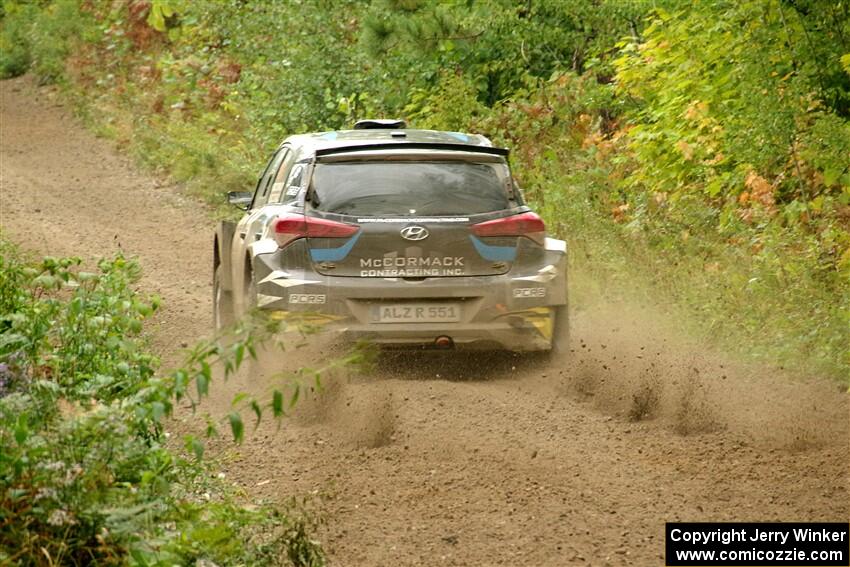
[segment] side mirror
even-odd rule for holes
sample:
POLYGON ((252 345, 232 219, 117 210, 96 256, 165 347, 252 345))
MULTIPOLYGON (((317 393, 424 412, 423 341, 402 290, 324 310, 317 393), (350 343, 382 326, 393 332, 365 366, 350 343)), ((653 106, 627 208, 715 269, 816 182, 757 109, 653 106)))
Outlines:
POLYGON ((233 205, 242 210, 246 210, 250 207, 253 197, 251 192, 232 191, 227 193, 227 200, 229 204, 233 205))

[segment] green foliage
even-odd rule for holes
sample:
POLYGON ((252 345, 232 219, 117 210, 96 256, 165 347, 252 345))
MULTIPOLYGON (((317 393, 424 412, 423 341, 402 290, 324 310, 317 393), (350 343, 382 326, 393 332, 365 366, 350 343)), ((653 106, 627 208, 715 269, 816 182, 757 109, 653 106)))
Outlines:
POLYGON ((37 14, 38 10, 35 4, 15 2, 3 6, 3 16, 0 22, 0 79, 18 76, 24 74, 29 68, 31 63, 30 42, 27 33, 31 22, 37 14))
POLYGON ((718 325, 724 316, 745 326, 755 352, 764 333, 793 348, 782 357, 793 359, 791 352, 809 352, 833 372, 849 376, 846 345, 850 340, 846 314, 850 310, 848 206, 850 202, 850 124, 847 105, 850 83, 837 65, 850 22, 832 2, 786 3, 776 1, 700 3, 698 9, 669 13, 660 11, 645 32, 642 42, 625 44, 617 64, 617 89, 632 102, 623 136, 626 143, 617 192, 623 219, 633 234, 646 238, 661 259, 689 266, 688 287, 670 293, 699 304, 700 318, 718 325))
POLYGON ((405 114, 421 128, 440 130, 457 131, 466 130, 471 122, 486 112, 487 108, 478 101, 475 87, 467 82, 462 75, 454 73, 443 73, 436 88, 432 90, 419 90, 411 93, 410 102, 405 109, 405 114))
POLYGON ((666 2, 637 2, 605 1, 590 3, 581 1, 541 0, 522 2, 503 0, 446 3, 435 0, 419 0, 410 2, 374 2, 364 20, 363 44, 378 61, 389 57, 392 75, 401 79, 406 90, 433 87, 446 70, 461 69, 476 88, 475 98, 489 106, 512 96, 531 79, 548 79, 552 74, 570 70, 579 73, 594 67, 600 75, 611 75, 610 65, 606 56, 614 42, 624 35, 637 32, 648 9, 666 2))
POLYGON ((199 81, 205 72, 230 73, 234 79, 238 69, 238 87, 230 90, 221 103, 229 112, 244 119, 250 139, 267 147, 276 143, 288 132, 340 127, 345 117, 335 112, 339 98, 363 91, 362 70, 369 62, 355 54, 338 59, 335 65, 313 65, 307 73, 303 65, 325 54, 352 46, 357 41, 356 30, 346 17, 357 17, 359 4, 351 0, 337 0, 323 3, 321 9, 293 9, 292 4, 273 2, 244 3, 232 0, 228 2, 193 2, 186 12, 183 36, 173 46, 176 68, 188 75, 193 58, 198 70, 195 75, 199 81), (328 18, 330 12, 341 16, 328 18))
POLYGON ((155 30, 159 32, 165 32, 174 27, 178 24, 177 20, 180 12, 184 9, 184 3, 178 0, 152 0, 146 20, 149 25, 155 30))
POLYGON ((91 36, 92 30, 90 17, 77 0, 58 0, 46 4, 35 0, 9 0, 4 3, 4 14, 0 31, 0 79, 20 75, 31 69, 41 84, 53 83, 64 76, 65 62, 70 53, 70 42, 91 36))
MULTIPOLYGON (((749 188, 748 197, 769 209, 776 203, 801 202, 804 206, 821 195, 828 203, 850 187, 850 128, 843 113, 850 86, 844 76, 828 84, 820 81, 826 72, 811 59, 803 58, 794 45, 805 45, 808 23, 786 16, 781 2, 706 3, 698 9, 660 15, 645 32, 645 41, 624 46, 624 54, 617 62, 617 83, 623 93, 641 102, 634 113, 635 125, 629 132, 630 148, 640 165, 631 182, 669 193, 674 204, 683 191, 699 191, 717 200, 736 199, 749 188), (804 159, 811 155, 819 164, 804 159)), ((827 57, 826 49, 817 49, 817 57, 827 57)))
POLYGON ((14 358, 16 366, 26 369, 32 379, 52 379, 73 400, 82 399, 108 403, 133 391, 133 386, 151 377, 157 364, 155 359, 141 349, 138 337, 142 327, 142 321, 156 310, 159 299, 142 300, 130 291, 130 285, 139 276, 138 264, 120 257, 99 263, 99 273, 78 271, 80 260, 76 258, 55 259, 47 256, 37 267, 25 266, 9 255, 0 259, 2 310, 0 321, 4 339, 0 342, 0 360, 14 358), (64 295, 72 291, 70 300, 64 295))
POLYGON ((4 448, 0 462, 0 554, 28 565, 49 562, 79 564, 93 561, 112 562, 122 555, 129 534, 157 506, 167 489, 172 458, 151 439, 134 435, 133 425, 113 403, 128 394, 140 391, 138 385, 152 376, 155 360, 140 349, 140 322, 155 309, 155 303, 140 301, 128 288, 137 275, 137 266, 119 257, 111 262, 101 262, 99 274, 78 271, 79 259, 45 259, 34 267, 19 261, 5 244, 0 265, 0 295, 3 309, 0 315, 0 381, 0 442, 4 448))
MULTIPOLYGON (((157 360, 147 352, 141 333, 143 321, 157 310, 158 299, 141 297, 131 289, 139 274, 139 265, 120 256, 99 262, 97 272, 85 272, 78 258, 45 258, 36 264, 23 262, 9 245, 0 240, 0 447, 0 562, 27 565, 139 564, 156 565, 186 564, 202 558, 229 563, 270 564, 290 555, 295 565, 324 565, 322 549, 306 535, 315 525, 294 507, 289 513, 264 506, 250 511, 230 503, 226 497, 216 502, 203 502, 202 493, 223 489, 210 487, 209 474, 200 464, 176 456, 166 448, 162 427, 177 401, 186 399, 193 405, 208 393, 214 366, 222 366, 225 376, 237 370, 247 355, 254 356, 256 344, 279 330, 275 323, 259 319, 246 320, 227 341, 198 343, 184 366, 165 376, 156 376, 157 360)), ((268 402, 237 400, 229 417, 236 440, 243 438, 242 412, 250 409, 260 419, 263 404, 275 410, 283 392, 277 391, 268 402)), ((189 437, 186 445, 198 459, 203 455, 203 442, 189 437)))

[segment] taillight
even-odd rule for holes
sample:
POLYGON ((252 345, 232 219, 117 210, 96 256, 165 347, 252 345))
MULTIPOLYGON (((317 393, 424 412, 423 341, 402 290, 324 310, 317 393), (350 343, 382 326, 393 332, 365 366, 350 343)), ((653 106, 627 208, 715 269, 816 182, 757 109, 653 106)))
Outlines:
POLYGON ((542 245, 545 237, 545 225, 542 219, 536 214, 532 212, 526 212, 519 214, 505 217, 479 223, 471 226, 471 230, 474 235, 483 237, 496 236, 524 236, 542 245))
POLYGON ((351 236, 359 230, 359 226, 318 218, 292 214, 286 214, 279 217, 273 224, 273 237, 281 248, 298 239, 306 237, 335 238, 343 238, 351 236))

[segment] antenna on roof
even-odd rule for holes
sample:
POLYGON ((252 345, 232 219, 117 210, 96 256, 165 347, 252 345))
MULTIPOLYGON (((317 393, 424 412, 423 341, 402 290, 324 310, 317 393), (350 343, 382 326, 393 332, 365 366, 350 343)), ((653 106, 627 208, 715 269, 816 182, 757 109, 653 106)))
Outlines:
POLYGON ((406 123, 404 120, 394 119, 364 119, 356 122, 353 127, 355 130, 376 129, 402 129, 406 128, 406 123))

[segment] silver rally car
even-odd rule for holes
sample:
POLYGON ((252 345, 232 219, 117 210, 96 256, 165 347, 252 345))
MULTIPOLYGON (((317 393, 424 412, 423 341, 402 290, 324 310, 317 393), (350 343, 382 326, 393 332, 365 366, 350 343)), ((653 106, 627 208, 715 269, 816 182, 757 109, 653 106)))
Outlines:
POLYGON ((527 206, 511 175, 505 149, 494 147, 486 137, 471 134, 407 129, 402 121, 366 120, 347 130, 287 137, 271 158, 252 193, 232 192, 228 201, 246 211, 239 223, 222 222, 214 239, 214 322, 219 329, 255 307, 283 320, 298 319, 335 328, 351 339, 368 339, 381 345, 446 348, 465 347, 529 351, 563 352, 567 347, 566 242, 547 237, 543 220, 527 206))

